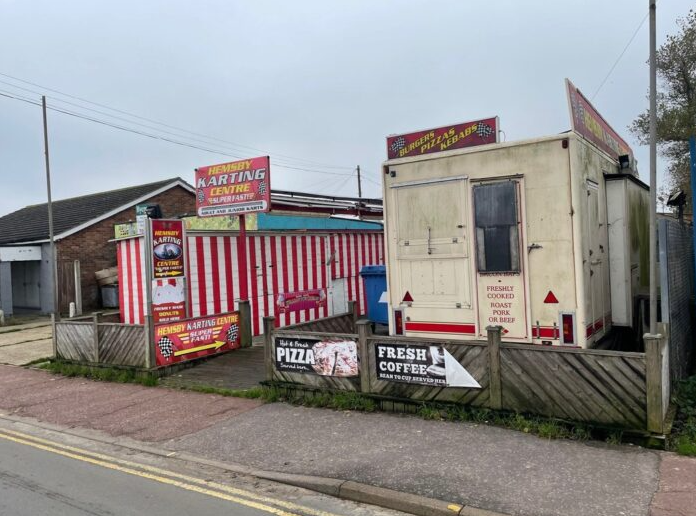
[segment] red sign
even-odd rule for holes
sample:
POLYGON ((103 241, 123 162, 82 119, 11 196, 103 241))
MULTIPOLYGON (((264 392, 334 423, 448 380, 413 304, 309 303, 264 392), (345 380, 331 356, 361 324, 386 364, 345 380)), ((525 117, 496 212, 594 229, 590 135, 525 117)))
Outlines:
POLYGON ((173 323, 155 325, 155 338, 156 360, 157 366, 169 365, 180 362, 226 351, 240 347, 239 336, 239 312, 234 312, 216 316, 195 318, 173 323))
POLYGON ((152 280, 152 312, 154 323, 160 323, 178 321, 186 318, 185 296, 184 285, 184 277, 164 279, 152 280))
POLYGON ((175 277, 184 275, 184 246, 183 241, 184 237, 183 220, 152 219, 151 224, 153 271, 153 277, 158 278, 175 277))
POLYGON ((255 212, 266 212, 270 210, 270 165, 268 156, 203 167, 196 169, 196 197, 197 213, 199 217, 206 217, 224 215, 238 215, 255 212))
POLYGON ((480 120, 473 121, 411 133, 387 137, 387 149, 388 159, 392 159, 416 156, 462 148, 498 142, 498 118, 494 117, 480 120))
POLYGON ((629 155, 633 162, 633 152, 629 146, 610 126, 592 105, 588 99, 576 88, 570 80, 566 79, 567 92, 571 118, 572 129, 593 143, 616 159, 621 155, 629 155))
POLYGON ((310 309, 318 308, 327 304, 327 298, 326 289, 313 289, 279 294, 276 301, 276 313, 285 313, 310 309))

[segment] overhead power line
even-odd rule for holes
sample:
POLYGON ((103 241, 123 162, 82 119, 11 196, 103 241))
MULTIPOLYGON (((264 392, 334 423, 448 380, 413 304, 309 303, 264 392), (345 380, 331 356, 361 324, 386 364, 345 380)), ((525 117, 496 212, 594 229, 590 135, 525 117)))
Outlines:
MULTIPOLYGON (((180 132, 235 147, 234 151, 240 152, 240 149, 247 149, 266 154, 272 154, 264 150, 255 147, 229 141, 200 133, 159 121, 126 111, 70 94, 10 75, 0 72, 0 76, 49 91, 65 97, 99 107, 130 117, 148 122, 180 132)), ((298 163, 288 163, 303 171, 308 167, 316 167, 347 170, 352 170, 352 167, 328 164, 308 159, 277 153, 272 153, 274 157, 284 158, 281 162, 286 160, 297 161, 298 163)), ((54 100, 71 105, 82 109, 91 111, 132 124, 143 126, 139 123, 96 110, 55 97, 48 97, 54 100)), ((42 93, 27 89, 2 80, 1 82, 12 87, 38 94, 42 93)), ((149 126, 144 126, 151 129, 170 134, 181 138, 182 135, 149 126)), ((206 144, 211 144, 211 142, 196 140, 206 144)), ((182 136, 188 139, 191 137, 182 136)))
POLYGON ((612 66, 597 89, 590 98, 593 100, 602 88, 631 44, 640 30, 647 18, 648 18, 649 12, 648 12, 641 21, 628 42, 612 66))
MULTIPOLYGON (((222 155, 237 159, 242 159, 245 157, 225 150, 201 146, 172 138, 150 133, 116 124, 79 113, 53 106, 47 106, 47 109, 60 113, 127 132, 177 145, 222 155)), ((353 177, 353 173, 345 173, 316 170, 284 164, 273 163, 275 167, 291 169, 314 173, 348 177, 353 177)), ((20 101, 37 106, 41 106, 41 104, 33 99, 15 94, 6 91, 0 90, 0 96, 20 101)))

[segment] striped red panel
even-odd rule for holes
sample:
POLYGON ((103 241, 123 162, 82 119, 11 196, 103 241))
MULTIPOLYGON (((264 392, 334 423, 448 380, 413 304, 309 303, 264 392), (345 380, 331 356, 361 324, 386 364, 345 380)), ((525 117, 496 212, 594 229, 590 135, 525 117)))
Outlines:
POLYGON ((442 333, 463 334, 474 335, 476 330, 475 325, 468 323, 444 323, 422 322, 417 322, 409 321, 405 323, 405 331, 436 333, 442 333))

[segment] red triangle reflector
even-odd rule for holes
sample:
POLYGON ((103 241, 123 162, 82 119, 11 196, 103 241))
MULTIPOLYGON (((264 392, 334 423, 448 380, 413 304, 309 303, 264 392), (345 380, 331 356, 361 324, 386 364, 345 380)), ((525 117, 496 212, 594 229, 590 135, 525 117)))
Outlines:
POLYGON ((556 297, 552 291, 549 291, 544 300, 544 303, 549 304, 555 303, 559 303, 558 299, 556 297))
POLYGON ((413 302, 413 299, 409 292, 407 291, 404 296, 402 302, 413 302))

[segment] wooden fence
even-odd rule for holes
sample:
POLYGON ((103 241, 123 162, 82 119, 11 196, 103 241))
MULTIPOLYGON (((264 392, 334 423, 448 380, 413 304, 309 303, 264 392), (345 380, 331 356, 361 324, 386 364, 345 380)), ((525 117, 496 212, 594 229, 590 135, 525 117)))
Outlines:
POLYGON ((268 381, 322 389, 357 391, 380 398, 413 402, 425 401, 462 404, 611 426, 662 434, 669 398, 669 357, 667 328, 662 328, 663 335, 653 339, 646 338, 646 353, 634 353, 506 343, 502 343, 499 327, 489 328, 487 341, 456 341, 371 335, 369 322, 358 322, 354 331, 339 334, 286 328, 275 330, 272 316, 264 319, 266 354, 266 377, 268 381), (480 383, 480 388, 444 387, 378 379, 376 349, 379 344, 416 347, 441 346, 480 383), (351 378, 315 374, 310 371, 294 372, 278 369, 276 358, 279 340, 303 339, 309 342, 335 339, 354 340, 357 346, 360 366, 358 375, 351 378))
POLYGON ((144 325, 129 325, 100 322, 99 315, 95 315, 91 321, 66 321, 56 322, 54 326, 55 352, 57 357, 66 360, 91 364, 104 364, 145 368, 150 366, 148 362, 148 344, 147 333, 144 325))

